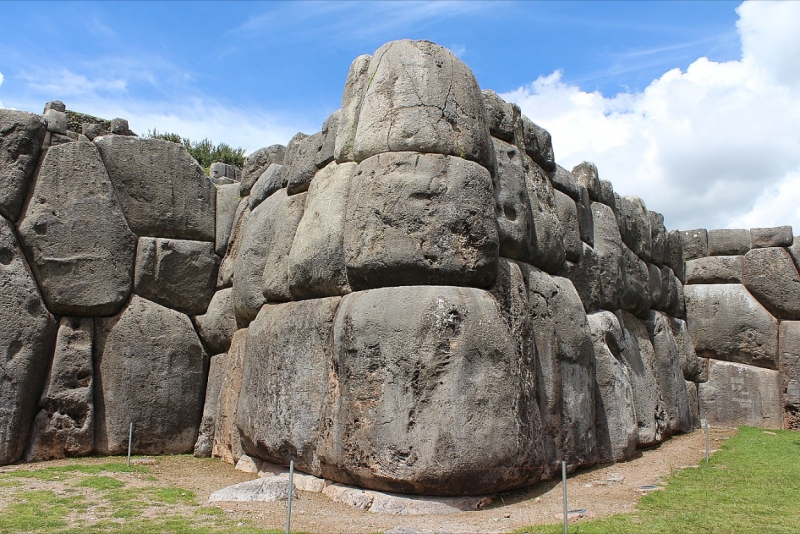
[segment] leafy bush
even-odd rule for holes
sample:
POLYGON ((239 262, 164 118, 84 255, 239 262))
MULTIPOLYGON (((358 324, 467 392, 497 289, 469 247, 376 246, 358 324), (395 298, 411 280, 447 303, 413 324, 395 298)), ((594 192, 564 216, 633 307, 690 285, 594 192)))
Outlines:
POLYGON ((159 132, 155 129, 149 131, 142 137, 160 139, 181 144, 185 146, 188 151, 205 170, 214 162, 220 162, 236 166, 240 168, 243 166, 245 158, 245 148, 234 148, 225 143, 215 144, 207 138, 194 142, 175 133, 159 132))

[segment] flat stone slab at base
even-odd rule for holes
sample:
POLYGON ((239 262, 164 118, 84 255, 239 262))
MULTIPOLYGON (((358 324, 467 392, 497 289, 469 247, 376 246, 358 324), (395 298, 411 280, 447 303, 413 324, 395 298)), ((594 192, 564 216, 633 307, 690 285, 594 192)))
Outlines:
POLYGON ((339 484, 333 484, 327 487, 321 492, 334 501, 375 513, 381 513, 397 515, 417 515, 446 514, 480 509, 491 503, 491 497, 487 496, 475 497, 429 497, 411 496, 367 490, 339 484))
MULTIPOLYGON (((218 502, 222 501, 233 502, 270 502, 284 500, 288 500, 288 479, 280 477, 266 477, 244 482, 227 487, 214 492, 209 497, 209 502, 218 502)), ((293 498, 296 498, 296 491, 293 491, 293 498)))

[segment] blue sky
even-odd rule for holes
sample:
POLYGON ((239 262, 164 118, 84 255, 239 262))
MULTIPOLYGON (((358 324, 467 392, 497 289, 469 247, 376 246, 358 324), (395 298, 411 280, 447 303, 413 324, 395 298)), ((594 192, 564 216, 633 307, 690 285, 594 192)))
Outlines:
POLYGON ((800 23, 799 10, 764 3, 742 9, 739 2, 320 2, 0 2, 0 105, 39 113, 47 100, 62 99, 68 108, 108 118, 125 116, 138 133, 153 128, 195 138, 208 137, 252 150, 275 142, 285 143, 297 130, 312 134, 338 105, 349 64, 359 54, 374 52, 384 42, 400 38, 427 39, 447 47, 472 68, 482 88, 490 88, 519 103, 527 115, 553 133, 557 160, 568 169, 585 158, 597 162, 602 177, 611 179, 619 193, 642 195, 650 208, 664 212, 671 227, 800 224, 798 209, 785 200, 800 179, 800 134, 790 132, 796 112, 779 111, 800 102, 800 82, 791 72, 800 44, 792 35, 800 23), (774 82, 749 88, 752 76, 763 77, 765 71, 784 91, 776 96, 774 82), (772 109, 753 108, 765 98, 772 102, 772 109), (737 105, 759 117, 740 116, 737 105), (774 134, 781 150, 772 150, 774 134), (688 132, 675 126, 689 122, 688 132), (765 162, 766 156, 782 163, 765 162))

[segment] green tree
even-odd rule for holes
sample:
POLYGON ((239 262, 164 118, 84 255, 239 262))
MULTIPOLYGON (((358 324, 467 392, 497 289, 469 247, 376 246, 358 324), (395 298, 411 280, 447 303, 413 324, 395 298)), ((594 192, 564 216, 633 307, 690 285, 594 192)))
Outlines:
POLYGON ((220 162, 232 165, 241 168, 244 163, 246 149, 240 147, 234 148, 224 142, 216 145, 209 139, 207 138, 195 142, 178 134, 165 132, 158 132, 155 128, 152 131, 148 130, 144 137, 149 138, 160 139, 176 143, 183 144, 191 155, 206 171, 212 163, 220 162))

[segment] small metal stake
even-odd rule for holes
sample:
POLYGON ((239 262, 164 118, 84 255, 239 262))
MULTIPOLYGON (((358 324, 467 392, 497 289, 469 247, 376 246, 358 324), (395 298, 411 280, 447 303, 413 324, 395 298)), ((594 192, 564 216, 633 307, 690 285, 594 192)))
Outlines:
POLYGON ((287 509, 286 528, 286 534, 290 534, 291 510, 292 499, 293 489, 293 483, 294 461, 290 460, 289 482, 288 493, 287 509))
POLYGON ((568 534, 568 512, 567 489, 566 464, 565 460, 562 460, 562 475, 563 497, 563 518, 564 534, 568 534))
POLYGON ((709 425, 708 420, 706 420, 705 423, 705 438, 706 452, 705 456, 707 465, 709 462, 709 425))
POLYGON ((133 422, 130 423, 129 436, 128 450, 127 463, 127 467, 130 468, 131 462, 132 443, 133 429, 133 422))

